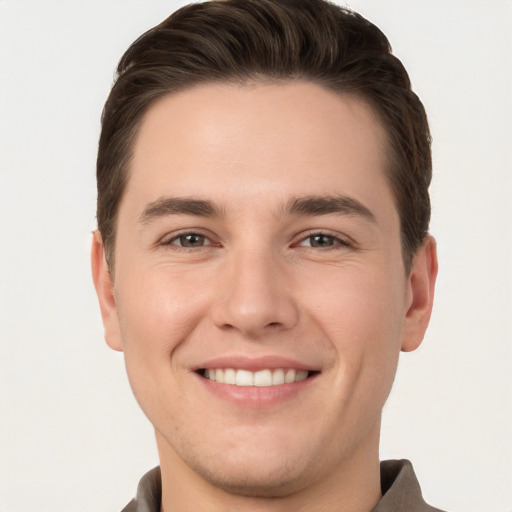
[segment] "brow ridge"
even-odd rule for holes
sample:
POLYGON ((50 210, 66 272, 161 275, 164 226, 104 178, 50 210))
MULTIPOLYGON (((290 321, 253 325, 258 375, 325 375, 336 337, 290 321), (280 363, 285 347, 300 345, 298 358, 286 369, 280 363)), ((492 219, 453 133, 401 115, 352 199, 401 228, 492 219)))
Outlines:
POLYGON ((153 220, 170 215, 190 215, 204 217, 217 217, 222 215, 221 209, 212 202, 208 200, 198 199, 187 197, 162 197, 148 204, 139 217, 139 223, 146 224, 153 220))
MULTIPOLYGON (((353 216, 360 216, 376 223, 376 217, 369 209, 356 199, 342 195, 323 196, 313 195, 291 198, 282 209, 282 214, 289 215, 303 215, 318 216, 336 213, 353 216)), ((139 217, 139 222, 146 224, 156 219, 170 215, 190 215, 204 217, 221 217, 223 213, 222 209, 210 200, 199 199, 190 197, 162 197, 148 204, 139 217)))
POLYGON ((360 216, 376 223, 376 217, 370 210, 359 201, 353 198, 342 195, 314 196, 309 196, 293 198, 289 200, 285 208, 285 213, 292 215, 294 214, 303 215, 323 215, 335 213, 343 214, 353 216, 360 216))

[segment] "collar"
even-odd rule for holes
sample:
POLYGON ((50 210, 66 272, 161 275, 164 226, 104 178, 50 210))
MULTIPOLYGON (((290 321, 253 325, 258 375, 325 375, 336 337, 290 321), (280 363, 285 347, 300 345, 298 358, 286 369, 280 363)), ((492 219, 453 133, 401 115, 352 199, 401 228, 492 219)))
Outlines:
MULTIPOLYGON (((381 462, 380 468, 381 474, 381 485, 383 497, 379 502, 370 512, 442 512, 441 510, 431 507, 423 499, 420 487, 411 463, 407 460, 390 460, 381 462)), ((122 512, 160 512, 161 500, 161 479, 160 468, 156 467, 144 475, 138 486, 136 498, 125 507, 122 512)))

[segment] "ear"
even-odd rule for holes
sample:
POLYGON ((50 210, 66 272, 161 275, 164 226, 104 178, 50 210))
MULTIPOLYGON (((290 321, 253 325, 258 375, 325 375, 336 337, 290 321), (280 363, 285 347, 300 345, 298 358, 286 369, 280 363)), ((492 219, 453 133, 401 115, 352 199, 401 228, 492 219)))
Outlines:
POLYGON ((432 236, 427 236, 426 240, 418 251, 413 257, 412 266, 408 279, 407 301, 406 304, 407 310, 404 325, 401 350, 405 352, 412 351, 418 348, 422 341, 430 319, 433 303, 435 283, 438 271, 437 249, 435 240, 432 236))
POLYGON ((104 328, 104 332, 105 340, 111 348, 118 351, 122 351, 122 347, 118 317, 115 299, 113 291, 113 281, 106 262, 103 241, 100 233, 97 229, 93 234, 91 254, 91 259, 92 275, 99 302, 104 328))

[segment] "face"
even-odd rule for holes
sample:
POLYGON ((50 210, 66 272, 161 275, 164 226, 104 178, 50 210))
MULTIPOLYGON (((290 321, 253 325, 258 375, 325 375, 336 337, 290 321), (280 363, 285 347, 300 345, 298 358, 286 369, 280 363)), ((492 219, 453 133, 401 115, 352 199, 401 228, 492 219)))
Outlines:
POLYGON ((135 396, 156 430, 160 455, 178 470, 233 492, 280 495, 316 482, 337 478, 340 473, 377 457, 380 413, 392 384, 400 349, 411 350, 420 343, 430 312, 435 262, 432 242, 425 245, 414 259, 411 273, 406 275, 401 255, 399 218, 386 177, 386 136, 371 108, 354 97, 337 95, 311 83, 295 83, 246 85, 210 84, 165 97, 148 110, 136 139, 127 188, 119 209, 113 280, 106 270, 99 236, 93 246, 93 269, 109 345, 125 353, 126 367, 135 396))

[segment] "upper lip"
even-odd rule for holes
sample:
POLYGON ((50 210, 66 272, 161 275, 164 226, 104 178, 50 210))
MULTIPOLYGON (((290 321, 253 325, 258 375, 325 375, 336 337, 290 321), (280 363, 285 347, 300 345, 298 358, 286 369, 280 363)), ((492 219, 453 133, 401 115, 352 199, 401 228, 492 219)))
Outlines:
POLYGON ((225 355, 207 360, 198 365, 194 370, 213 369, 220 369, 224 368, 241 369, 254 372, 266 369, 289 369, 313 371, 320 371, 320 368, 315 368, 308 364, 298 361, 294 359, 275 355, 268 355, 256 357, 251 357, 236 355, 225 355))

